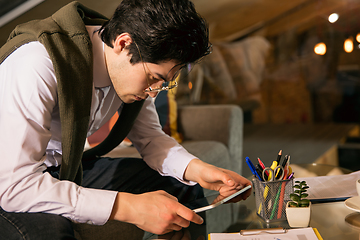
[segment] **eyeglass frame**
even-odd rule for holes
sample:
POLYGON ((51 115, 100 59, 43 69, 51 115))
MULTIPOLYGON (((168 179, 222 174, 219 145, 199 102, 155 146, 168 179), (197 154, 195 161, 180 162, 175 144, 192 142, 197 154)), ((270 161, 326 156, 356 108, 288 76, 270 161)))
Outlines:
MULTIPOLYGON (((148 85, 148 88, 143 91, 146 92, 155 92, 168 91, 168 90, 176 88, 178 85, 176 78, 180 75, 178 75, 181 70, 183 67, 180 68, 174 75, 173 79, 169 81, 163 80, 165 82, 161 84, 167 83, 174 82, 174 85, 169 86, 164 86, 156 88, 151 87, 151 86, 148 75, 146 69, 147 68, 148 68, 147 65, 144 63, 140 50, 136 42, 134 40, 134 43, 138 51, 143 67, 147 81, 148 85), (146 65, 146 67, 144 66, 146 65)), ((155 77, 154 76, 149 69, 148 70, 149 74, 155 79, 159 79, 155 77)))

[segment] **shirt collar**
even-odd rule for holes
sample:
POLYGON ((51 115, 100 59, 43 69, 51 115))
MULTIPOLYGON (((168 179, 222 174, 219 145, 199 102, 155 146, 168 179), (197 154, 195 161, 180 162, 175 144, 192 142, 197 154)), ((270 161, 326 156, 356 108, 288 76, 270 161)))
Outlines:
POLYGON ((107 87, 111 85, 112 84, 106 68, 104 53, 104 44, 99 35, 99 30, 102 26, 86 26, 88 32, 91 40, 92 41, 93 59, 93 78, 94 86, 100 88, 107 87))

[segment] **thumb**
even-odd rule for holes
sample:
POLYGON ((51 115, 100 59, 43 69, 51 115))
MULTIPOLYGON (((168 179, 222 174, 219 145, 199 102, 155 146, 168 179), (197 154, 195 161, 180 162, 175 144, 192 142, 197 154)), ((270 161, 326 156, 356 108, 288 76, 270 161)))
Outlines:
POLYGON ((230 174, 227 173, 225 169, 218 168, 214 168, 215 172, 214 170, 210 176, 213 178, 213 181, 220 181, 224 184, 230 187, 232 187, 236 184, 234 179, 232 178, 230 174))
POLYGON ((230 187, 233 187, 235 184, 235 182, 233 178, 229 175, 224 172, 223 173, 222 180, 224 184, 225 184, 230 187))

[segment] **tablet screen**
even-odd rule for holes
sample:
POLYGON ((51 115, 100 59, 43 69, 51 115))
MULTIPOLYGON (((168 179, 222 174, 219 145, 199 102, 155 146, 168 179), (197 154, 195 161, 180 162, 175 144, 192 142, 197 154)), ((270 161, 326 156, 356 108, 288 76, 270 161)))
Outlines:
POLYGON ((249 185, 235 193, 225 198, 220 199, 216 199, 218 198, 219 194, 210 195, 210 196, 198 199, 189 203, 185 204, 185 206, 191 209, 195 212, 197 213, 205 211, 216 207, 224 203, 246 191, 250 189, 252 185, 249 185))

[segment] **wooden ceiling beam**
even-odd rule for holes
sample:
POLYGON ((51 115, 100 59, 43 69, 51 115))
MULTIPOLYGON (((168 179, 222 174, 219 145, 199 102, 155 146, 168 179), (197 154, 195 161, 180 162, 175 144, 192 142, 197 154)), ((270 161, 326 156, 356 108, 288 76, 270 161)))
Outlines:
POLYGON ((292 14, 286 16, 268 25, 266 29, 266 36, 273 36, 278 35, 291 29, 298 28, 305 32, 306 29, 328 22, 327 17, 332 13, 342 9, 346 8, 347 4, 347 0, 340 1, 338 0, 324 0, 320 1, 313 1, 309 4, 300 9, 292 14))
POLYGON ((200 14, 208 21, 210 28, 210 40, 215 43, 218 42, 227 42, 240 39, 260 29, 264 30, 266 36, 275 36, 284 32, 294 29, 298 32, 303 32, 320 24, 327 24, 327 16, 333 12, 345 12, 352 8, 359 7, 360 3, 357 3, 351 0, 294 0, 290 1, 286 0, 224 0, 220 1, 198 0, 193 0, 200 14))
POLYGON ((226 2, 219 4, 220 3, 209 4, 209 1, 207 0, 207 7, 203 8, 204 0, 193 0, 199 12, 208 22, 210 26, 212 41, 217 41, 221 39, 227 38, 231 35, 249 28, 253 28, 255 25, 259 25, 259 22, 266 22, 285 12, 286 12, 310 0, 301 0, 283 1, 280 5, 278 0, 249 0, 235 1, 223 0, 226 2), (210 10, 212 6, 214 8, 210 10))

